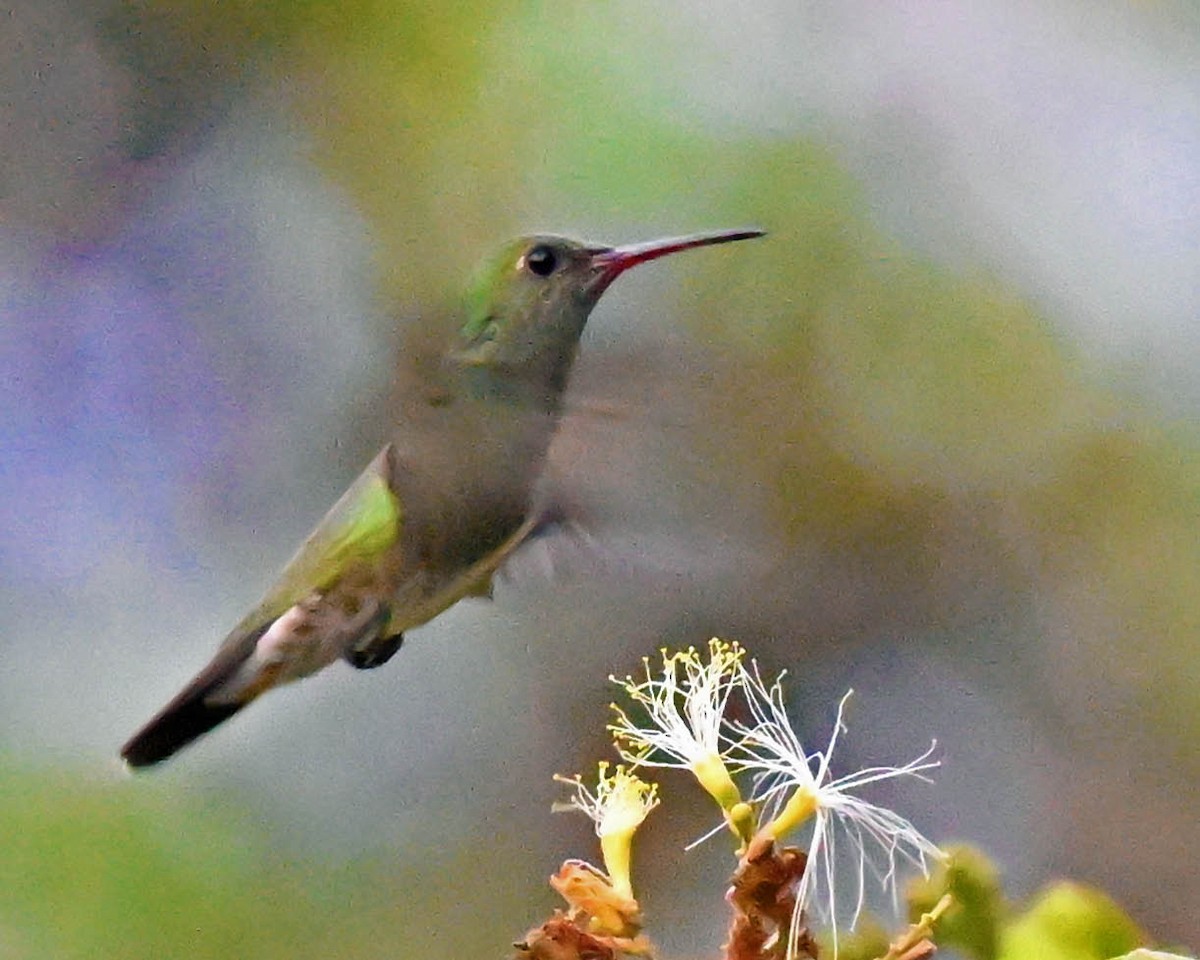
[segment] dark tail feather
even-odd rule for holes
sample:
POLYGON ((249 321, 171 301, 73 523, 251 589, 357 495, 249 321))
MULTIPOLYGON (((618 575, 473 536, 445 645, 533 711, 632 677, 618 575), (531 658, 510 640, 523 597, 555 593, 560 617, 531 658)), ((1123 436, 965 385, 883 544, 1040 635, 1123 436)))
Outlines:
POLYGON ((261 629, 233 648, 224 648, 209 665, 121 748, 121 757, 132 768, 151 766, 168 758, 236 713, 254 699, 258 691, 245 696, 238 702, 209 702, 210 698, 228 681, 253 649, 261 629))
POLYGON ((154 718, 122 747, 121 756, 133 769, 158 764, 239 711, 244 704, 206 704, 202 695, 197 695, 194 699, 169 707, 154 718))

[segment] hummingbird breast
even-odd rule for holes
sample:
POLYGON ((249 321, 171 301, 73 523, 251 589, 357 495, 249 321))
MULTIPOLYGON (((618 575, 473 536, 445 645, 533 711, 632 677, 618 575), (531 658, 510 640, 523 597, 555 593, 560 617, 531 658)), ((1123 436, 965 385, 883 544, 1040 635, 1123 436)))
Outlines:
POLYGON ((392 487, 402 505, 402 555, 396 582, 399 603, 412 592, 414 575, 422 586, 416 591, 428 597, 459 581, 465 571, 485 563, 495 552, 509 550, 513 536, 527 523, 558 416, 541 408, 460 398, 452 404, 427 412, 419 432, 410 428, 392 441, 392 487))

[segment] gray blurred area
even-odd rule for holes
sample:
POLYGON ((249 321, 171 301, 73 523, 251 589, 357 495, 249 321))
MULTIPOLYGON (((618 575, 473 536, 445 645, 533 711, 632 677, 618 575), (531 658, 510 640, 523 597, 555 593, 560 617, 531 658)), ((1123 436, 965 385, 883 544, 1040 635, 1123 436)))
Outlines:
MULTIPOLYGON (((994 855, 1017 896, 1063 874, 1102 886, 1160 939, 1199 945, 1200 735, 1197 370, 1200 365, 1200 19, 1193 4, 1045 3, 620 4, 604 13, 499 3, 437 26, 404 8, 234 5, 226 22, 188 4, 21 3, 0 11, 0 411, 0 748, 16 763, 63 770, 136 794, 115 760, 118 745, 188 679, 388 434, 394 358, 417 317, 446 314, 469 265, 507 235, 544 228, 614 242, 751 222, 773 231, 767 240, 648 266, 621 280, 592 317, 548 482, 584 517, 595 540, 536 543, 486 601, 465 602, 417 632, 387 668, 365 675, 341 668, 267 698, 150 777, 146 790, 247 810, 279 847, 340 878, 362 861, 399 864, 434 897, 394 932, 416 954, 499 952, 550 904, 543 880, 563 857, 591 855, 586 823, 549 816, 554 774, 588 769, 603 754, 609 673, 625 674, 660 647, 736 637, 771 670, 789 669, 798 729, 823 742, 842 692, 854 686, 845 767, 908 759, 937 737, 943 762, 935 787, 880 793, 938 841, 970 840, 994 855), (450 884, 438 870, 480 853, 509 889, 499 906, 479 883, 450 884), (463 909, 487 929, 445 933, 463 909), (373 87, 361 78, 379 62, 392 69, 373 87)), ((721 850, 679 851, 713 819, 698 803, 682 802, 647 828, 636 866, 668 955, 712 954, 724 926, 709 878, 725 870, 721 850)))

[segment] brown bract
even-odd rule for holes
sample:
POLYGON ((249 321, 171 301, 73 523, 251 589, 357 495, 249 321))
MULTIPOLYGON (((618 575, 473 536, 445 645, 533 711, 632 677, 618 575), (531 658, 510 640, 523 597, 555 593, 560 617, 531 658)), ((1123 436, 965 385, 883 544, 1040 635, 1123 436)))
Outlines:
MULTIPOLYGON (((750 842, 733 875, 725 898, 734 912, 725 949, 726 960, 786 960, 790 930, 795 904, 795 889, 805 870, 808 858, 802 850, 790 847, 778 848, 771 836, 761 833, 750 842)), ((798 931, 795 956, 817 959, 817 945, 806 928, 798 931)))

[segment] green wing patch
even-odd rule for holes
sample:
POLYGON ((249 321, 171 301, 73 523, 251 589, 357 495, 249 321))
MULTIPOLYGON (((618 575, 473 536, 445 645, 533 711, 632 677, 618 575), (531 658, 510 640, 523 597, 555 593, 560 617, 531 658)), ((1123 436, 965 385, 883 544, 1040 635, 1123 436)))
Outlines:
POLYGON ((387 451, 386 447, 353 483, 320 522, 284 569, 278 580, 255 610, 248 615, 229 637, 225 644, 236 643, 248 632, 275 618, 312 592, 326 589, 350 569, 373 565, 396 543, 400 535, 403 513, 401 505, 385 478, 387 451))

